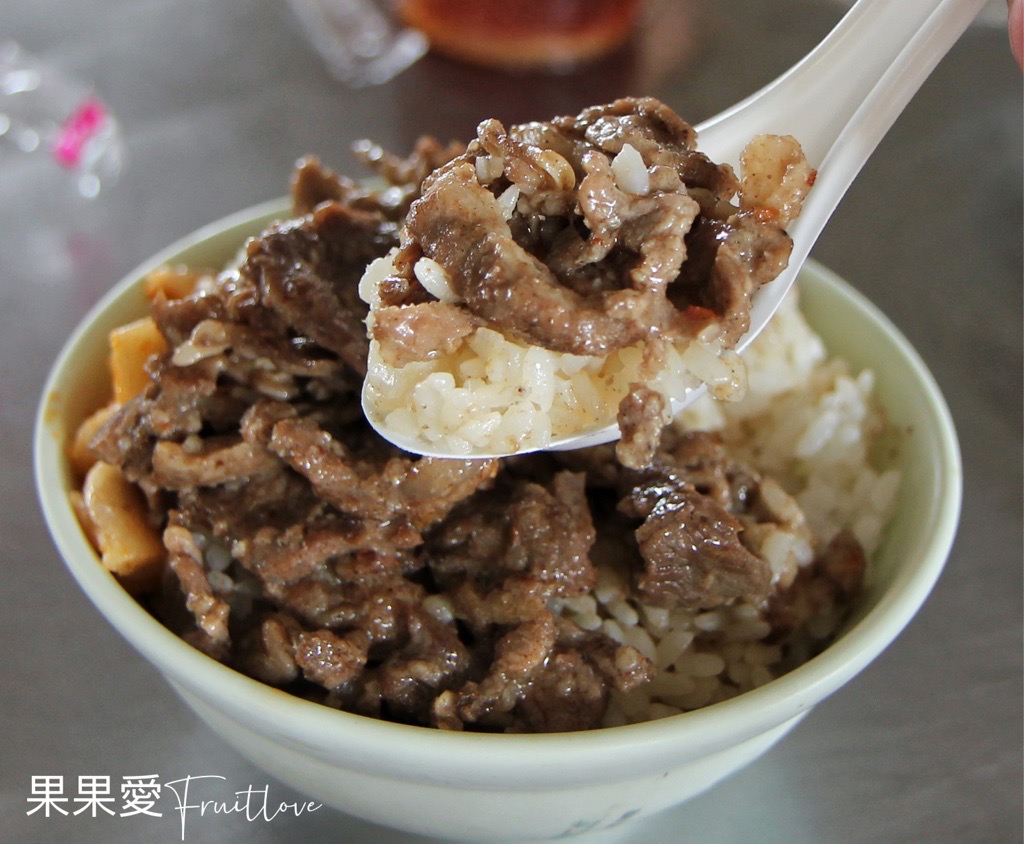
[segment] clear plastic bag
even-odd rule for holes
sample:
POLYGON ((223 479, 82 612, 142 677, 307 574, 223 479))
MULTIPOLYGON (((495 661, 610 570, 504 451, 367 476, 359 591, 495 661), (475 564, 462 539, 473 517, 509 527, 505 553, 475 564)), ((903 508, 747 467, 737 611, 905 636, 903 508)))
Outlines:
POLYGON ((0 45, 0 156, 43 155, 73 178, 77 192, 88 199, 97 196, 102 188, 116 180, 122 169, 124 153, 119 125, 106 106, 87 85, 72 79, 34 56, 12 41, 2 41, 0 45))
POLYGON ((417 31, 403 27, 396 21, 387 2, 383 0, 290 0, 290 5, 308 40, 319 53, 333 76, 348 85, 358 87, 384 83, 418 60, 427 50, 427 39, 417 31))

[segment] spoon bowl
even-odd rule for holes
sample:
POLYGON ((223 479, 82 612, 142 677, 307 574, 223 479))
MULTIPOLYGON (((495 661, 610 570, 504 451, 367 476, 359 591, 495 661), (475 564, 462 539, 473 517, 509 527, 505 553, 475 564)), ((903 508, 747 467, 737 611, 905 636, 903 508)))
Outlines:
MULTIPOLYGON (((699 149, 714 161, 738 167, 741 150, 757 133, 788 134, 797 138, 818 176, 798 218, 789 229, 794 245, 787 268, 753 295, 749 328, 734 348, 741 354, 774 315, 823 229, 854 178, 926 78, 978 14, 987 0, 859 0, 815 49, 780 77, 749 97, 696 127, 699 149)), ((365 417, 381 436, 408 452, 437 457, 501 457, 511 454, 481 449, 455 454, 441 441, 437 443, 390 429, 377 411, 369 390, 364 386, 362 401, 365 417)), ((557 450, 584 448, 618 439, 620 427, 614 422, 591 426, 553 439, 543 448, 557 450)), ((672 398, 673 412, 679 412, 706 392, 702 384, 672 398)))

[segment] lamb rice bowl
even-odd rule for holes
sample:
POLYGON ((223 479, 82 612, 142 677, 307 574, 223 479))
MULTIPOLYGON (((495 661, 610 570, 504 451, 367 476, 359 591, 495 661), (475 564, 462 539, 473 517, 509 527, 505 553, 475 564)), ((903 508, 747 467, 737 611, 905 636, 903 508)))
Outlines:
POLYGON ((900 480, 891 465, 891 435, 872 396, 872 376, 829 358, 792 299, 745 357, 749 385, 743 402, 705 400, 659 431, 638 455, 610 446, 491 460, 415 458, 378 437, 360 412, 359 393, 373 357, 359 283, 380 259, 413 275, 384 286, 392 297, 414 288, 417 261, 397 261, 411 209, 463 151, 424 139, 407 160, 365 145, 362 155, 387 184, 372 190, 306 159, 294 174, 291 213, 245 244, 239 260, 226 269, 162 267, 147 279, 150 315, 112 335, 112 395, 78 430, 69 452, 81 479, 76 508, 106 567, 166 626, 204 653, 256 679, 320 704, 372 717, 447 730, 546 732, 584 730, 649 720, 714 704, 768 682, 807 660, 828 643, 862 585, 900 480))

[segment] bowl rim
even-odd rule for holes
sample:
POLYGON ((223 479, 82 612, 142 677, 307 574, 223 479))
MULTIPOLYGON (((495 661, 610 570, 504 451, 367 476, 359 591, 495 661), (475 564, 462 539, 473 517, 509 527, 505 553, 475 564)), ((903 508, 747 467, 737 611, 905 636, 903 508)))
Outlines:
POLYGON ((942 571, 956 533, 962 498, 961 456, 952 417, 935 380, 910 342, 874 304, 834 273, 810 258, 799 273, 803 282, 821 285, 884 331, 917 379, 939 447, 933 460, 942 482, 929 503, 929 522, 935 526, 927 543, 915 551, 913 563, 901 566, 890 586, 876 603, 821 654, 766 685, 701 709, 649 722, 582 732, 514 735, 446 731, 394 723, 329 708, 292 695, 235 671, 194 649, 154 618, 106 572, 80 529, 68 499, 68 468, 63 444, 54 428, 52 401, 74 364, 75 352, 108 309, 137 286, 149 271, 236 229, 256 233, 270 219, 288 216, 286 199, 274 199, 221 218, 181 238, 129 272, 90 309, 63 346, 47 376, 36 416, 33 449, 35 486, 46 524, 68 570, 105 619, 177 688, 178 684, 201 697, 212 688, 226 708, 260 720, 270 732, 298 738, 309 745, 354 751, 370 743, 381 757, 398 756, 408 777, 416 777, 416 768, 435 768, 441 751, 447 764, 480 773, 493 767, 493 754, 499 753, 511 777, 556 765, 576 769, 612 757, 619 764, 650 765, 651 752, 678 755, 682 746, 692 753, 708 752, 737 741, 750 738, 804 713, 862 670, 897 637, 922 605, 942 571))

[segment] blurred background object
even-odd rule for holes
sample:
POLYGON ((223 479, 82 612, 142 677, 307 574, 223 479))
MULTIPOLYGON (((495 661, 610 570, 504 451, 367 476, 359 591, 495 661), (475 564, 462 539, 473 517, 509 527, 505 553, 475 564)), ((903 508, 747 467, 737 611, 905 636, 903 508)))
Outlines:
POLYGON ((443 54, 480 65, 513 68, 538 68, 565 69, 607 54, 623 44, 635 29, 642 5, 641 0, 450 0, 398 0, 398 14, 405 23, 425 34, 432 48, 443 54))
POLYGON ((378 85, 398 97, 397 115, 403 127, 399 146, 407 150, 423 134, 445 140, 472 138, 479 121, 490 116, 510 124, 577 112, 587 105, 650 92, 664 76, 677 72, 695 53, 701 21, 690 0, 400 0, 289 0, 292 17, 332 77, 355 89, 378 85))
POLYGON ((355 87, 385 83, 418 60, 429 47, 439 54, 486 67, 510 69, 541 69, 565 72, 605 55, 622 46, 636 30, 644 0, 415 0, 288 0, 306 36, 336 78, 355 87))
POLYGON ((709 22, 695 11, 692 0, 646 0, 632 9, 638 16, 607 51, 569 65, 554 66, 550 64, 505 66, 499 63, 470 64, 433 49, 412 68, 392 81, 398 100, 398 118, 402 126, 401 147, 410 149, 418 135, 429 134, 444 140, 472 138, 480 121, 493 116, 508 125, 576 113, 588 105, 612 101, 619 97, 643 95, 657 90, 662 79, 678 72, 693 59, 698 47, 700 29, 707 29, 709 22))
POLYGON ((290 0, 290 5, 306 36, 324 60, 331 73, 340 80, 355 87, 385 83, 420 58, 428 48, 426 38, 415 29, 403 28, 394 17, 389 4, 376 0, 290 0))
POLYGON ((98 196, 102 185, 115 181, 122 168, 123 150, 118 122, 86 83, 69 77, 31 54, 13 41, 0 42, 0 155, 44 155, 50 164, 61 168, 72 176, 77 193, 88 198, 98 196))

